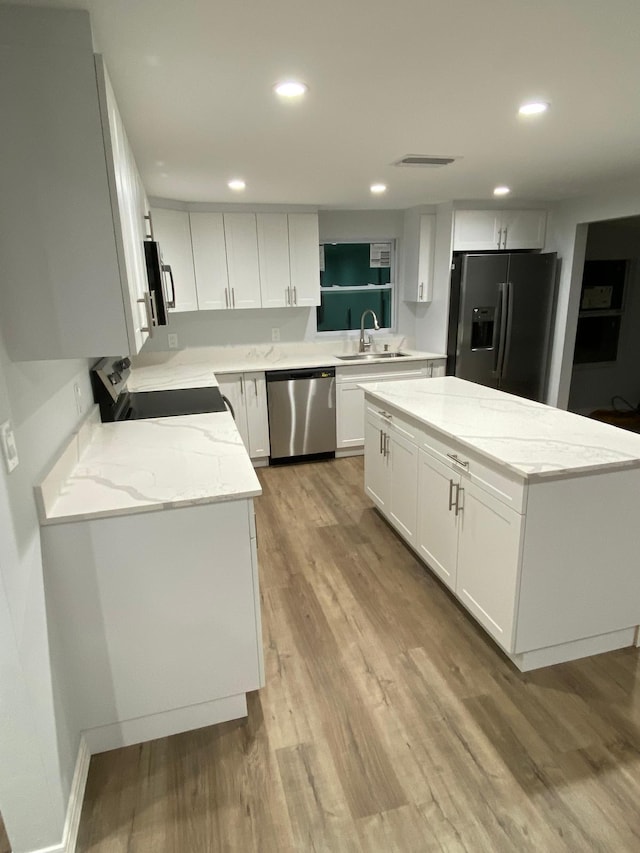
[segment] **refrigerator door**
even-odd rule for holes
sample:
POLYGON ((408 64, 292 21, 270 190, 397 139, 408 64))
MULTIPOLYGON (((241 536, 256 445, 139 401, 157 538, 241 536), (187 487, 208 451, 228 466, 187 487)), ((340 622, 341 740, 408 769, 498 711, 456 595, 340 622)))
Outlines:
POLYGON ((507 282, 506 334, 499 387, 503 391, 541 402, 545 392, 549 346, 554 305, 556 253, 536 254, 510 254, 507 282))
POLYGON ((506 287, 509 255, 464 255, 462 259, 462 267, 460 283, 458 322, 454 372, 456 376, 490 387, 498 387, 499 376, 498 357, 507 351, 500 348, 500 332, 505 330, 506 315, 503 309, 506 287))

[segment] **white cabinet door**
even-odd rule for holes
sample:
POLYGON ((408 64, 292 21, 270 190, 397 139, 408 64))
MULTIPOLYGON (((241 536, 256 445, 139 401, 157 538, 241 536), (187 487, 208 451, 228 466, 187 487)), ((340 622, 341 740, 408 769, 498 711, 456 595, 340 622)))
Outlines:
POLYGON ((498 250, 501 246, 501 211, 487 210, 457 210, 455 214, 453 249, 459 251, 498 250))
POLYGON ((389 471, 389 499, 388 510, 391 521, 399 530, 407 541, 413 545, 416 539, 418 490, 418 461, 419 451, 416 446, 398 433, 391 427, 388 431, 388 455, 387 460, 389 471))
POLYGON ((416 546, 420 555, 430 567, 451 589, 455 591, 458 542, 458 518, 455 513, 455 496, 456 488, 459 484, 459 475, 450 468, 424 451, 420 451, 419 458, 418 513, 418 524, 416 546))
POLYGON ((476 486, 466 481, 460 497, 462 506, 460 527, 456 592, 461 601, 473 614, 483 626, 506 651, 513 651, 515 607, 520 559, 520 545, 524 518, 476 486))
POLYGON ((545 240, 546 220, 546 210, 527 210, 523 211, 513 210, 504 210, 502 214, 503 244, 506 249, 543 249, 545 240))
POLYGON ((285 307, 291 304, 292 298, 290 272, 288 220, 287 214, 281 213, 256 214, 257 226, 258 250, 262 307, 285 307))
POLYGON ((236 426, 241 436, 247 452, 250 452, 246 405, 246 390, 244 376, 241 372, 233 374, 222 374, 217 376, 221 394, 227 398, 232 407, 236 426))
POLYGON ((175 307, 168 309, 173 312, 194 311, 198 310, 198 306, 189 214, 184 211, 155 208, 151 211, 154 237, 159 242, 162 254, 163 263, 171 267, 171 279, 165 280, 168 301, 175 301, 175 307))
POLYGON ((429 363, 429 377, 442 377, 446 375, 446 362, 443 358, 442 360, 435 360, 429 363))
POLYGON ((270 449, 268 413, 265 376, 264 372, 244 373, 244 394, 246 406, 246 411, 249 452, 251 458, 269 457, 270 449))
POLYGON ((385 424, 380 417, 369 411, 366 416, 365 429, 365 491, 374 503, 382 510, 387 511, 389 487, 389 470, 387 461, 386 438, 387 433, 385 424))
POLYGON ((336 383, 336 411, 337 449, 343 449, 353 447, 361 447, 364 443, 365 424, 364 403, 364 393, 357 382, 336 383))
POLYGON ((318 218, 317 214, 306 213, 288 214, 289 251, 292 297, 291 303, 294 307, 315 306, 320 304, 319 236, 318 218))
POLYGON ((259 272, 256 215, 252 213, 224 213, 223 217, 231 304, 231 308, 261 308, 260 276, 259 272))
POLYGON ((433 280, 435 237, 436 218, 434 214, 425 214, 420 216, 419 233, 418 276, 416 296, 416 301, 422 303, 431 302, 433 297, 433 280))
POLYGON ((224 309, 231 308, 223 218, 222 213, 189 213, 190 223, 198 306, 200 310, 224 309))

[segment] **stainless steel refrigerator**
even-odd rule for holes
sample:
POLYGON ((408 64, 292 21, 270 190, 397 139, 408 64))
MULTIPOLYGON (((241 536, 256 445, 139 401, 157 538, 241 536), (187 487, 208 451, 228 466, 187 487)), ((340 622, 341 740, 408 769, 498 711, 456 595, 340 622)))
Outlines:
POLYGON ((544 401, 551 331, 555 305, 556 253, 525 253, 497 254, 463 254, 454 256, 452 264, 450 313, 449 317, 447 374, 452 375, 534 400, 544 401))

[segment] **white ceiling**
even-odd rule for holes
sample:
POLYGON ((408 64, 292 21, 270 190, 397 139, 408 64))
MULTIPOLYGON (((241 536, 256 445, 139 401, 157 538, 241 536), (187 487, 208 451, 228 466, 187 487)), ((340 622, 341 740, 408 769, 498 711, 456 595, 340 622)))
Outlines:
POLYGON ((96 44, 103 53, 148 194, 187 201, 312 204, 327 208, 401 208, 456 199, 488 199, 499 182, 512 187, 512 199, 553 200, 581 194, 640 172, 640 46, 640 0, 273 0, 25 0, 30 5, 85 8, 90 10, 96 44), (440 169, 397 168, 389 164, 409 153, 460 156, 456 164, 440 169), (290 75, 307 81, 310 91, 300 104, 283 103, 272 93, 273 82, 290 75), (552 107, 545 116, 524 120, 517 115, 518 104, 533 97, 548 100, 552 107), (226 188, 228 178, 244 177, 248 187, 241 196, 226 188), (372 197, 368 186, 378 180, 389 185, 385 197, 372 197))

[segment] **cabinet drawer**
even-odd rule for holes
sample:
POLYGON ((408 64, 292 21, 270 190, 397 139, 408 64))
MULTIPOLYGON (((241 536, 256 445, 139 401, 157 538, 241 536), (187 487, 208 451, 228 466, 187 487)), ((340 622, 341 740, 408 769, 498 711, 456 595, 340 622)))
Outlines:
POLYGON ((452 441, 446 442, 428 431, 422 431, 422 448, 439 460, 460 474, 463 479, 467 479, 519 513, 523 513, 525 506, 526 489, 524 481, 512 477, 477 454, 470 452, 462 446, 452 441))
POLYGON ((416 424, 410 420, 397 414, 394 410, 384 408, 376 404, 366 403, 366 415, 373 415, 377 417, 382 424, 386 424, 386 428, 391 432, 392 431, 414 443, 417 447, 421 447, 426 440, 426 436, 423 430, 416 424))

